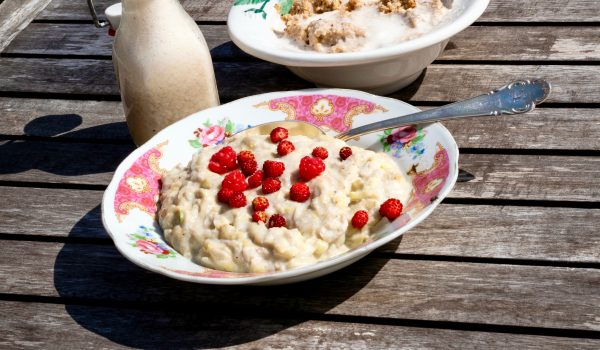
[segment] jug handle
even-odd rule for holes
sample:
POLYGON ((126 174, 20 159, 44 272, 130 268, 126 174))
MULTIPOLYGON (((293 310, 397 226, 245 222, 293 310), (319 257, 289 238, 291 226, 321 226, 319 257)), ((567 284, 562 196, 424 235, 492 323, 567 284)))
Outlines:
POLYGON ((97 15, 93 2, 93 0, 87 0, 88 7, 93 20, 94 24, 97 28, 101 28, 105 27, 109 25, 109 22, 105 20, 100 20, 97 15))

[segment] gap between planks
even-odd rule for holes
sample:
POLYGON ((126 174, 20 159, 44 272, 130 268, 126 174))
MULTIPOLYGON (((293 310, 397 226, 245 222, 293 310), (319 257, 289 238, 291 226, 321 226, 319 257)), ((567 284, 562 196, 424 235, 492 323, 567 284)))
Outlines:
MULTIPOLYGON (((511 0, 492 0, 485 12, 478 20, 485 22, 517 22, 521 23, 538 22, 586 22, 595 23, 600 22, 600 8, 596 0, 539 0, 533 1, 511 0)), ((183 0, 183 6, 195 20, 204 21, 225 21, 233 0, 207 0, 203 1, 183 0)), ((36 19, 45 19, 90 20, 89 12, 85 4, 77 0, 54 0, 36 19)), ((104 9, 112 4, 115 0, 97 0, 96 5, 97 9, 104 9)))
MULTIPOLYGON (((375 320, 371 323, 356 323, 356 319, 316 315, 317 321, 292 315, 285 315, 279 318, 265 318, 243 317, 218 314, 214 315, 176 310, 157 311, 71 304, 45 304, 37 302, 0 301, 0 309, 3 314, 13 315, 8 321, 0 325, 4 338, 0 343, 15 347, 26 339, 30 345, 58 344, 68 333, 69 345, 79 349, 113 348, 117 346, 147 348, 164 343, 164 339, 169 339, 170 348, 183 348, 235 346, 242 349, 255 349, 271 347, 311 348, 317 346, 325 348, 336 347, 342 344, 353 349, 396 348, 400 338, 402 347, 417 348, 423 347, 445 349, 450 343, 461 349, 479 349, 482 345, 503 348, 509 346, 519 349, 523 348, 562 349, 572 347, 583 349, 595 349, 600 343, 596 340, 497 332, 490 333, 488 329, 478 331, 469 326, 459 330, 444 328, 440 324, 408 325, 391 325, 375 320), (114 327, 116 324, 128 325, 135 324, 135 328, 125 327, 114 327)), ((533 329, 528 328, 525 332, 532 333, 533 329)), ((461 324, 449 324, 455 328, 461 324)))
MULTIPOLYGON (((438 62, 457 63, 488 63, 501 62, 505 64, 535 64, 539 63, 552 64, 596 64, 600 59, 600 27, 594 27, 506 27, 488 27, 472 26, 452 37, 445 50, 439 58, 438 62)), ((3 57, 29 57, 99 59, 111 59, 113 38, 107 35, 104 30, 100 30, 89 24, 63 24, 31 23, 3 52, 3 57)), ((238 49, 230 40, 225 25, 199 25, 209 46, 214 61, 233 60, 258 60, 238 49)))
POLYGON ((69 300, 92 301, 100 303, 120 303, 145 307, 149 304, 166 303, 200 310, 213 307, 217 310, 224 306, 224 300, 230 309, 259 306, 277 312, 297 312, 364 317, 527 327, 563 329, 599 332, 600 328, 596 306, 600 297, 596 292, 600 271, 596 269, 583 269, 448 262, 384 259, 368 256, 347 268, 319 279, 288 286, 272 286, 267 288, 235 286, 211 286, 180 282, 142 269, 127 261, 114 247, 40 242, 5 241, 0 263, 0 275, 7 282, 0 286, 0 293, 41 297, 60 297, 69 300), (319 289, 318 296, 305 291, 319 289))

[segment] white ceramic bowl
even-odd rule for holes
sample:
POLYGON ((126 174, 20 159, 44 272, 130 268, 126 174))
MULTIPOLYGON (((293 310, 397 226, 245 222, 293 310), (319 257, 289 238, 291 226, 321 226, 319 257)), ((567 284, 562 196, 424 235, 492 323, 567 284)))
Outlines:
POLYGON ((231 134, 256 124, 287 119, 309 121, 326 129, 333 135, 351 128, 418 111, 415 107, 394 99, 371 95, 360 91, 333 89, 312 89, 308 90, 271 93, 249 97, 196 113, 166 128, 132 153, 118 167, 103 197, 102 208, 103 224, 120 252, 128 259, 143 268, 181 280, 211 284, 273 284, 290 283, 317 277, 345 267, 386 243, 396 238, 426 218, 454 186, 458 173, 458 147, 447 129, 438 123, 416 128, 407 127, 396 131, 393 143, 388 142, 391 131, 369 134, 352 143, 365 148, 388 153, 408 175, 414 189, 401 217, 392 222, 382 221, 372 240, 339 256, 311 265, 283 272, 248 274, 217 271, 200 266, 182 256, 167 244, 155 219, 159 182, 162 173, 180 163, 186 164, 200 148, 216 146, 231 134))
POLYGON ((278 0, 267 0, 263 12, 255 13, 252 9, 261 9, 262 3, 251 5, 234 5, 230 10, 227 22, 230 36, 234 43, 244 51, 259 58, 286 66, 297 75, 320 86, 357 89, 377 94, 387 94, 402 88, 415 81, 426 67, 440 55, 451 37, 471 25, 486 10, 489 0, 454 0, 456 14, 453 20, 420 37, 394 45, 368 51, 339 53, 322 53, 310 51, 284 49, 272 29, 278 19, 279 15, 274 7, 278 0))

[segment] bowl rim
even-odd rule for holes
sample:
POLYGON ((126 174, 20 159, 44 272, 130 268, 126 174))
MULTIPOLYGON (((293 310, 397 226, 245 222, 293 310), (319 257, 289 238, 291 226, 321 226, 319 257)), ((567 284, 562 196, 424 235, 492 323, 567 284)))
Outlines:
POLYGON ((417 38, 392 45, 372 50, 364 51, 337 53, 324 53, 309 51, 272 50, 273 46, 266 45, 262 46, 254 44, 254 42, 246 40, 247 37, 243 28, 236 25, 236 17, 245 15, 239 6, 232 6, 228 15, 227 24, 229 36, 236 45, 244 51, 259 58, 279 64, 302 67, 326 67, 354 65, 382 61, 406 54, 443 42, 469 26, 477 20, 487 8, 490 0, 472 0, 462 13, 453 20, 417 38))
POLYGON ((147 270, 179 280, 188 282, 219 285, 254 285, 276 281, 281 281, 286 284, 285 280, 327 269, 339 264, 359 258, 369 253, 387 243, 399 237, 427 218, 455 186, 459 173, 458 168, 459 150, 456 142, 449 130, 440 123, 432 123, 441 126, 440 130, 451 142, 457 156, 452 163, 456 171, 448 177, 449 183, 439 194, 437 199, 432 202, 407 224, 395 229, 386 235, 354 249, 322 261, 312 264, 284 271, 263 275, 219 278, 195 276, 179 274, 163 269, 158 266, 132 256, 122 240, 116 238, 117 233, 112 230, 113 224, 108 221, 108 217, 113 209, 114 196, 120 180, 129 167, 141 156, 173 130, 177 129, 183 121, 201 113, 213 111, 230 104, 255 98, 259 96, 267 98, 283 94, 304 93, 321 93, 335 95, 354 94, 358 93, 370 98, 391 100, 417 112, 421 110, 406 102, 393 98, 375 95, 359 90, 332 88, 313 88, 296 90, 272 92, 248 96, 217 106, 196 112, 172 124, 159 132, 146 142, 130 153, 119 165, 114 172, 113 176, 102 197, 101 210, 101 215, 103 226, 113 241, 119 253, 132 263, 147 270))

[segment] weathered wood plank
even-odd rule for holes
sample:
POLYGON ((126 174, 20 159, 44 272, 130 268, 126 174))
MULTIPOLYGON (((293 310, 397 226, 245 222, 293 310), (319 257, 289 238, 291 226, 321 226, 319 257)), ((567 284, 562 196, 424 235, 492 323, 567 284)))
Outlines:
MULTIPOLYGON (((455 101, 483 93, 517 79, 536 77, 542 77, 552 82, 554 89, 547 102, 580 103, 597 103, 597 92, 600 88, 600 83, 596 78, 600 73, 600 66, 544 65, 489 65, 433 64, 419 80, 405 89, 391 95, 402 100, 415 101, 455 101)), ((48 59, 34 58, 0 58, 0 87, 1 91, 22 92, 106 95, 119 96, 111 60, 48 59)), ((221 98, 225 101, 259 93, 313 87, 313 85, 295 76, 284 67, 264 62, 215 62, 215 69, 221 98)))
POLYGON ((0 53, 11 42, 13 38, 20 33, 44 8, 44 7, 53 0, 21 0, 17 1, 8 1, 4 2, 0 1, 0 53))
POLYGON ((121 103, 116 101, 67 100, 53 99, 36 99, 0 97, 0 135, 46 137, 51 137, 55 136, 68 139, 95 140, 112 140, 127 141, 131 140, 128 132, 124 114, 121 103))
MULTIPOLYGON (((483 21, 506 22, 589 22, 600 21, 600 9, 597 5, 596 0, 536 0, 532 1, 506 0, 492 0, 485 13, 479 20, 483 21)), ((196 21, 225 21, 233 0, 211 0, 203 1, 183 0, 184 6, 196 21)), ((91 20, 86 5, 76 0, 53 0, 46 10, 39 15, 37 19, 66 20, 91 20)), ((97 10, 102 10, 118 0, 97 0, 97 10)))
POLYGON ((479 21, 508 22, 594 22, 600 21, 600 8, 596 0, 532 0, 528 1, 502 0, 492 0, 489 5, 486 11, 479 21))
MULTIPOLYGON (((600 262, 600 236, 596 233, 600 222, 600 209, 554 208, 510 206, 464 205, 442 204, 430 217, 402 237, 401 241, 395 241, 383 247, 378 251, 392 253, 471 257, 582 262, 600 262)), ((102 225, 99 206, 103 192, 99 191, 27 188, 0 187, 0 215, 0 234, 37 235, 55 237, 109 239, 102 225)))
POLYGON ((0 284, 0 293, 48 296, 54 297, 95 299, 147 306, 154 303, 158 305, 173 302, 200 310, 207 308, 216 310, 253 307, 285 313, 298 312, 440 321, 589 330, 600 331, 600 296, 597 289, 600 282, 600 270, 596 269, 527 266, 383 259, 368 257, 339 272, 299 285, 262 288, 222 287, 185 283, 145 271, 127 261, 111 246, 100 246, 88 244, 64 244, 43 242, 2 241, 3 252, 0 256, 0 278, 7 282, 0 284), (319 293, 305 293, 316 289, 319 293))
POLYGON ((135 149, 135 145, 101 145, 84 143, 74 144, 51 142, 41 142, 25 140, 11 140, 7 141, 0 141, 0 153, 7 156, 0 157, 0 178, 8 181, 57 182, 76 184, 96 184, 107 185, 110 180, 115 169, 124 158, 135 149))
MULTIPOLYGON (((88 24, 65 24, 43 23, 32 23, 12 41, 10 45, 5 49, 4 53, 15 54, 60 55, 73 55, 102 56, 111 57, 113 38, 108 36, 105 29, 98 29, 88 24)), ((213 60, 232 59, 253 59, 240 50, 230 41, 225 25, 199 25, 210 49, 213 60)))
POLYGON ((327 349, 341 347, 355 349, 410 349, 414 348, 447 349, 449 344, 460 349, 497 349, 509 347, 519 349, 563 349, 567 348, 596 349, 600 346, 600 340, 451 330, 355 323, 348 323, 300 319, 234 318, 190 310, 186 312, 171 311, 139 310, 78 305, 62 305, 1 301, 0 312, 11 317, 0 323, 0 331, 3 335, 0 346, 13 349, 47 348, 63 344, 68 338, 68 347, 75 349, 85 349, 156 348, 168 341, 170 348, 217 348, 233 346, 237 349, 295 348, 299 349, 314 348, 327 349))
MULTIPOLYGON (((450 60, 498 60, 502 61, 521 60, 564 60, 583 61, 600 59, 600 28, 575 26, 559 27, 534 26, 530 27, 490 26, 472 26, 452 38, 443 54, 438 59, 439 61, 450 60)), ((87 24, 32 23, 11 42, 4 52, 12 54, 61 55, 92 55, 111 56, 113 40, 105 32, 87 24)), ((232 59, 251 59, 251 56, 245 54, 230 42, 225 25, 200 25, 212 54, 213 60, 232 59)))
MULTIPOLYGON (((444 122, 444 125, 451 131, 460 148, 543 149, 584 150, 600 150, 600 110, 587 108, 539 108, 524 116, 508 116, 498 117, 493 121, 483 118, 477 118, 444 122), (565 129, 578 136, 565 141, 565 129)), ((111 140, 126 141, 130 140, 120 102, 110 101, 85 101, 15 98, 0 97, 0 135, 45 137, 54 136, 71 139, 94 140, 111 140)))
POLYGON ((468 198, 513 199, 545 200, 598 201, 600 197, 600 177, 596 172, 600 170, 600 158, 596 157, 531 156, 515 155, 462 154, 459 163, 460 168, 474 175, 475 179, 465 183, 458 183, 452 193, 451 197, 468 198))
MULTIPOLYGON (((475 178, 468 182, 458 183, 450 196, 456 198, 476 198, 569 201, 598 201, 600 197, 600 158, 589 156, 549 156, 482 154, 463 154, 460 158, 460 168, 472 174, 475 178)), ((134 149, 134 145, 101 145, 82 143, 78 144, 22 140, 0 141, 0 151, 8 156, 0 158, 0 181, 18 181, 81 184, 107 185, 119 163, 134 149)))

